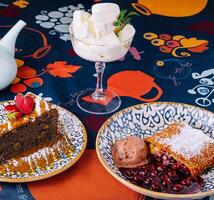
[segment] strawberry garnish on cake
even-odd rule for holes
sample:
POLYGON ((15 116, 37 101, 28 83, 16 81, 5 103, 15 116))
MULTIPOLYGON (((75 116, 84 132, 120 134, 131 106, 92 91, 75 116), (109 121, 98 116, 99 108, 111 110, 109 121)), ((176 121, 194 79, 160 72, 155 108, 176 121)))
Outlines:
POLYGON ((23 116, 23 115, 15 105, 7 105, 4 107, 7 112, 8 110, 8 112, 7 116, 8 120, 14 120, 23 116))
POLYGON ((19 94, 15 97, 14 102, 15 103, 11 105, 7 105, 4 107, 7 112, 8 110, 7 118, 8 116, 8 120, 14 120, 20 118, 24 115, 30 115, 33 110, 35 106, 35 102, 33 97, 29 95, 29 94, 25 96, 23 94, 19 94))
POLYGON ((15 98, 15 105, 19 110, 22 113, 27 115, 31 113, 34 108, 35 104, 34 98, 33 97, 29 95, 23 96, 22 94, 18 94, 15 98))

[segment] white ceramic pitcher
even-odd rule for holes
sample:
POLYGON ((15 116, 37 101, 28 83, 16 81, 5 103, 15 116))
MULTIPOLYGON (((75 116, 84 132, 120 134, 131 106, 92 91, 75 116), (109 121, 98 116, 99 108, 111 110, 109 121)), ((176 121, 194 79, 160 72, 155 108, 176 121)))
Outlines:
POLYGON ((17 74, 17 66, 16 61, 14 56, 15 52, 15 44, 17 37, 19 33, 23 28, 26 24, 24 21, 21 20, 17 22, 9 31, 0 41, 0 90, 1 90, 7 87, 15 78, 17 74))

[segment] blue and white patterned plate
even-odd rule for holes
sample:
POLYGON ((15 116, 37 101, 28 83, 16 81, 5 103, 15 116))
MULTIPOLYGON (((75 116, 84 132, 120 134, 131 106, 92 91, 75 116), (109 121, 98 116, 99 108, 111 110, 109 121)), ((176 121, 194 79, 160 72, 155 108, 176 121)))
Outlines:
MULTIPOLYGON (((59 114, 59 119, 58 123, 60 131, 66 139, 63 144, 61 141, 56 142, 53 146, 41 148, 25 156, 13 159, 8 160, 4 165, 0 165, 0 181, 7 182, 27 182, 45 179, 46 178, 51 177, 62 172, 70 167, 77 162, 82 155, 86 147, 87 141, 87 136, 86 131, 83 125, 79 119, 75 115, 68 111, 63 108, 56 106, 59 114), (21 171, 12 169, 18 169, 20 164, 25 165, 30 165, 30 169, 26 170, 22 169, 21 171), (53 162, 48 162, 47 158, 51 154, 53 162), (43 163, 42 168, 38 163, 42 161, 43 163), (55 154, 55 150, 57 150, 57 157, 55 154), (21 163, 16 161, 21 159, 21 163), (1 169, 5 169, 6 167, 6 171, 2 171, 1 169), (68 154, 63 152, 71 152, 68 154)), ((11 103, 9 102, 0 102, 0 123, 4 122, 6 117, 4 109, 4 105, 11 103)))
POLYGON ((211 112, 201 108, 185 104, 180 103, 166 102, 158 102, 154 103, 141 104, 136 105, 123 110, 117 113, 108 119, 100 129, 97 136, 96 141, 96 149, 99 160, 108 172, 119 181, 131 189, 140 193, 157 198, 168 199, 196 199, 201 198, 205 196, 209 196, 214 194, 214 167, 202 175, 205 181, 205 186, 202 192, 191 194, 172 194, 157 192, 152 191, 135 185, 128 181, 119 171, 114 164, 112 158, 112 147, 115 142, 129 135, 134 135, 138 136, 142 138, 149 136, 161 130, 166 127, 173 122, 178 121, 185 122, 196 128, 203 130, 206 134, 214 139, 214 114, 211 112))

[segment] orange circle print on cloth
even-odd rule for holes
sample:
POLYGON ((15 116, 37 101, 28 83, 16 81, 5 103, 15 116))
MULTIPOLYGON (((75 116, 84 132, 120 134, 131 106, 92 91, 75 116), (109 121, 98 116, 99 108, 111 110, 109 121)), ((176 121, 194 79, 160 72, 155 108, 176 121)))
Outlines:
POLYGON ((194 0, 194 3, 190 1, 186 0, 138 0, 137 3, 132 3, 133 8, 140 13, 146 15, 156 14, 159 15, 171 17, 186 17, 198 14, 200 12, 206 7, 208 0, 194 0))
POLYGON ((158 35, 155 33, 148 32, 143 35, 143 36, 145 39, 151 41, 151 44, 158 47, 161 52, 164 53, 170 53, 175 57, 187 57, 191 56, 191 52, 197 53, 201 53, 208 49, 207 44, 208 46, 208 41, 206 40, 199 40, 195 37, 187 38, 186 37, 182 35, 178 35, 172 36, 168 34, 160 34, 158 35))

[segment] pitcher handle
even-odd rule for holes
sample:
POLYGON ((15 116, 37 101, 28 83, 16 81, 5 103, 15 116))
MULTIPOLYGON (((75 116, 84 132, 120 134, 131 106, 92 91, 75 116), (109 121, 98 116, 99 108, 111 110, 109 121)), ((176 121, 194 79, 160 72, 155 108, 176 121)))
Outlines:
POLYGON ((131 3, 132 7, 142 14, 147 15, 148 16, 152 14, 151 10, 150 10, 146 7, 145 6, 138 3, 132 3, 132 5, 131 3))
POLYGON ((162 96, 163 92, 163 91, 159 86, 155 84, 154 87, 156 90, 157 88, 157 95, 154 97, 150 99, 145 98, 141 97, 137 98, 139 100, 146 102, 152 102, 156 101, 162 96))

